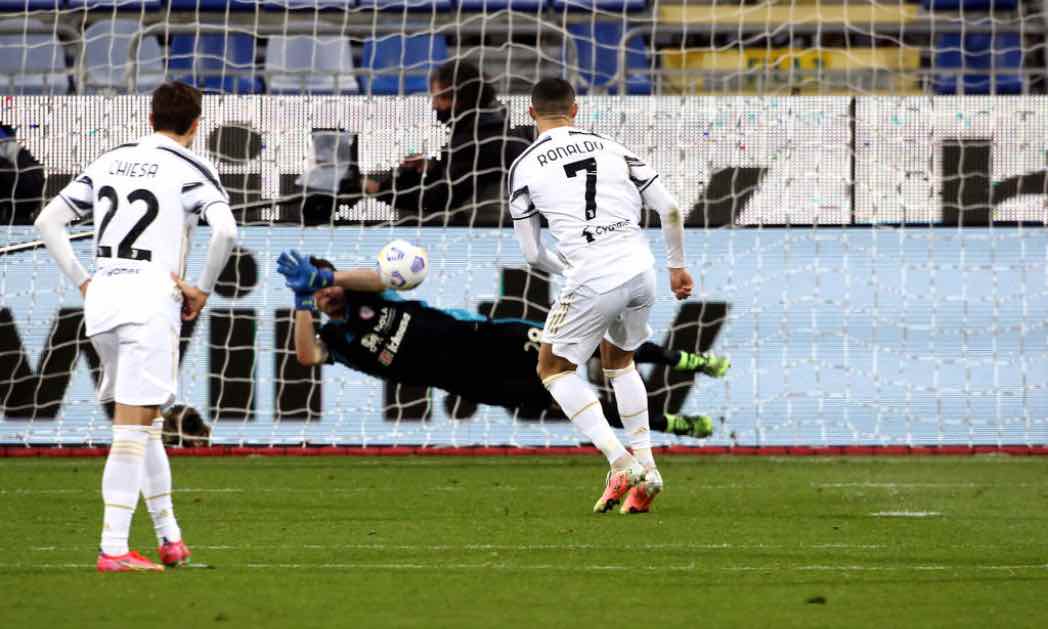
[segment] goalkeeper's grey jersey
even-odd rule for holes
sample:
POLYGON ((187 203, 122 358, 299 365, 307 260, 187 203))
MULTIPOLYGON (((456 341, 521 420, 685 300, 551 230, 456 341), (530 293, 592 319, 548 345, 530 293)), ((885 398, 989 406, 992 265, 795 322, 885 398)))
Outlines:
POLYGON ((611 290, 653 266, 654 260, 647 239, 640 226, 643 206, 642 194, 658 177, 654 170, 622 145, 606 137, 571 127, 560 127, 544 133, 514 162, 509 175, 510 207, 513 220, 525 220, 539 212, 546 218, 551 232, 557 241, 557 255, 565 265, 565 287, 584 285, 599 294, 611 290))
POLYGON ((228 204, 228 197, 209 161, 161 134, 151 134, 131 143, 112 149, 97 159, 61 191, 60 198, 82 219, 93 215, 95 228, 94 248, 96 267, 85 306, 88 335, 127 322, 140 322, 160 308, 178 322, 177 299, 173 298, 171 274, 183 276, 192 231, 211 205, 228 204), (120 308, 101 307, 102 301, 120 302, 120 308))

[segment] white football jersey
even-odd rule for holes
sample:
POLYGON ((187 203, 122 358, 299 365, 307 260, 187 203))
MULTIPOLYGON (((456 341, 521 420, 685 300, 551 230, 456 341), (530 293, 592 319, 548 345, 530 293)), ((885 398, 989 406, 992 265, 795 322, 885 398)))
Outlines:
POLYGON ((228 198, 211 163, 162 134, 151 134, 135 142, 117 147, 102 155, 58 194, 81 219, 94 214, 96 268, 89 288, 85 305, 86 332, 89 336, 125 323, 140 323, 161 312, 178 325, 181 299, 170 274, 183 276, 192 231, 212 204, 228 204, 228 198))
POLYGON ((510 207, 513 220, 525 219, 539 212, 546 218, 551 232, 557 241, 557 255, 565 265, 565 288, 584 285, 600 294, 617 287, 654 265, 654 258, 640 224, 643 210, 642 192, 658 177, 657 173, 622 145, 603 136, 570 127, 560 127, 543 134, 513 163, 509 175, 510 207))

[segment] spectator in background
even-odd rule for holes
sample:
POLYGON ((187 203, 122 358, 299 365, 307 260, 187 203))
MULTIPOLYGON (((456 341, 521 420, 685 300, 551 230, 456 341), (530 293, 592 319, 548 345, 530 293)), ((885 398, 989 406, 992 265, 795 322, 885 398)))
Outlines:
POLYGON ((201 447, 207 447, 210 442, 211 428, 194 408, 181 405, 173 405, 162 413, 164 420, 162 435, 164 446, 201 447))
POLYGON ((20 224, 29 225, 33 223, 34 216, 41 206, 45 179, 43 167, 26 148, 22 147, 16 140, 14 128, 7 125, 0 125, 0 226, 5 225, 20 224))
POLYGON ((503 184, 506 173, 513 162, 530 144, 534 136, 533 127, 511 128, 507 108, 496 99, 495 90, 484 78, 477 66, 465 60, 452 60, 440 66, 429 79, 433 108, 439 121, 450 127, 450 138, 439 159, 429 159, 416 155, 405 158, 398 169, 381 176, 362 179, 363 191, 398 208, 401 223, 420 223, 440 225, 501 225, 505 209, 503 184))

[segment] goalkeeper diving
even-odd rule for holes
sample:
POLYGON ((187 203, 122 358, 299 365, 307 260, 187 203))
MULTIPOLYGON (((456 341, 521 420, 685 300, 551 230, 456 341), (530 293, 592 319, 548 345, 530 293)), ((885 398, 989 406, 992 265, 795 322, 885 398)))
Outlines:
MULTIPOLYGON (((366 267, 339 272, 330 261, 289 251, 280 255, 277 268, 295 294, 294 342, 297 360, 305 366, 339 363, 350 368, 395 383, 439 388, 473 403, 499 406, 518 411, 525 417, 537 417, 553 408, 553 400, 536 375, 539 341, 543 323, 524 320, 491 318, 465 310, 433 308, 423 301, 404 299, 383 282, 377 270, 366 267), (318 311, 329 318, 316 335, 314 324, 318 311)), ((647 342, 636 351, 636 362, 669 366, 678 371, 704 374, 716 378, 723 377, 731 366, 727 358, 668 349, 647 342)), ((652 430, 705 439, 713 433, 713 420, 707 416, 667 414, 652 421, 652 430)), ((622 427, 614 404, 606 404, 611 424, 622 427)))

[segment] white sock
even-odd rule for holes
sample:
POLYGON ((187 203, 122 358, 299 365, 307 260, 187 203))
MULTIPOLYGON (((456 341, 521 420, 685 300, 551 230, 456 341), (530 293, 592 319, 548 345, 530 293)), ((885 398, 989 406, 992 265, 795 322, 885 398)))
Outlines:
POLYGON ((153 522, 158 541, 162 545, 165 541, 174 542, 181 540, 181 532, 174 514, 172 499, 172 479, 168 457, 162 441, 163 418, 157 418, 151 427, 145 457, 145 471, 142 486, 142 494, 153 522))
POLYGON ((589 386, 579 378, 575 372, 563 372, 545 379, 543 383, 572 423, 602 451, 610 463, 616 462, 624 456, 630 456, 616 436, 605 418, 597 396, 589 386))
POLYGON ((105 465, 102 482, 102 494, 104 505, 104 517, 101 544, 102 552, 108 555, 122 555, 129 552, 128 540, 132 518, 136 508, 144 471, 145 453, 149 428, 142 426, 114 425, 113 430, 113 440, 105 465))
POLYGON ((623 426, 629 437, 630 446, 636 459, 647 470, 654 468, 655 464, 651 449, 651 440, 648 409, 648 395, 642 379, 633 362, 625 368, 613 370, 605 369, 604 374, 611 382, 615 394, 617 406, 623 426))

